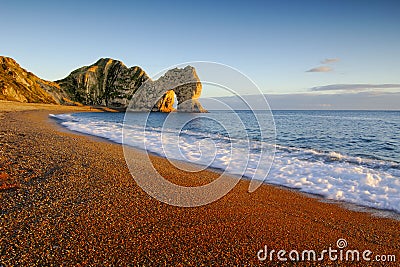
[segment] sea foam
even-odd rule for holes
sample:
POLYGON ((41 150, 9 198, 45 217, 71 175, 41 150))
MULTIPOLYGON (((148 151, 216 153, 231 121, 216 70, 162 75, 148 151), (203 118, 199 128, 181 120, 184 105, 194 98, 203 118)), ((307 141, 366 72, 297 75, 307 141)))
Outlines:
MULTIPOLYGON (((267 178, 263 182, 294 188, 307 193, 317 194, 332 200, 338 200, 374 208, 394 211, 400 214, 400 168, 398 163, 394 162, 344 155, 338 152, 322 152, 317 150, 276 145, 275 157, 266 159, 274 161, 267 178)), ((219 136, 215 133, 200 133, 196 131, 185 130, 180 133, 178 142, 176 138, 174 130, 147 127, 145 137, 143 133, 143 127, 133 125, 125 126, 125 133, 123 137, 123 121, 111 121, 95 119, 74 114, 49 115, 58 120, 61 125, 71 130, 104 138, 120 144, 123 140, 126 145, 149 151, 170 159, 183 160, 224 170, 232 174, 242 175, 247 178, 260 179, 265 178, 256 176, 257 169, 268 173, 268 164, 258 164, 261 148, 258 146, 269 146, 268 142, 250 142, 239 139, 230 139, 225 136, 219 136), (178 143, 179 150, 174 147, 168 145, 178 143), (232 145, 235 146, 236 152, 231 154, 232 145), (246 152, 248 156, 243 156, 246 152)))

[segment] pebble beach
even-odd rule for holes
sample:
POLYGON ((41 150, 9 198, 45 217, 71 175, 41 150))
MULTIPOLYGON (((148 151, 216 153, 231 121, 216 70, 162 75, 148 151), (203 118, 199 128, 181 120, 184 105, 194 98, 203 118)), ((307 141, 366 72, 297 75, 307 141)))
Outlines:
MULTIPOLYGON (((271 185, 264 185, 252 193, 248 193, 248 181, 242 179, 234 189, 221 199, 205 206, 190 208, 175 207, 160 202, 146 194, 135 182, 125 162, 122 146, 94 137, 73 133, 62 128, 49 118, 49 114, 88 111, 96 111, 92 108, 20 103, 0 101, 0 266, 255 266, 259 265, 276 266, 374 266, 378 262, 337 261, 326 258, 321 261, 279 261, 275 254, 273 260, 260 261, 256 254, 266 246, 271 250, 314 250, 319 252, 330 247, 335 248, 338 239, 345 239, 347 243, 346 249, 369 250, 375 255, 395 255, 397 262, 385 263, 385 266, 396 266, 400 260, 400 220, 378 217, 369 212, 352 211, 337 203, 329 203, 318 197, 271 185)), ((150 156, 154 166, 162 176, 175 183, 187 186, 205 184, 217 178, 219 174, 209 169, 196 173, 186 173, 177 169, 164 158, 150 156)), ((131 149, 139 163, 147 155, 142 151, 131 149)), ((147 171, 139 168, 135 175, 147 176, 147 171)))

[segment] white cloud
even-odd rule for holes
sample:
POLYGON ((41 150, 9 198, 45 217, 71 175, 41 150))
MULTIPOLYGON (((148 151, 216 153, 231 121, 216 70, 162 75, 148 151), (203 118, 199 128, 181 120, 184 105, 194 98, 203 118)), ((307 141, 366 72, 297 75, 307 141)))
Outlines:
POLYGON ((348 91, 367 91, 373 89, 400 89, 400 84, 334 84, 330 85, 314 87, 310 88, 310 91, 331 91, 335 90, 348 91))
POLYGON ((338 62, 340 59, 338 58, 326 58, 325 60, 321 61, 322 64, 326 64, 338 62))
POLYGON ((333 70, 331 67, 327 66, 318 66, 320 67, 316 67, 306 71, 307 72, 329 72, 333 70))

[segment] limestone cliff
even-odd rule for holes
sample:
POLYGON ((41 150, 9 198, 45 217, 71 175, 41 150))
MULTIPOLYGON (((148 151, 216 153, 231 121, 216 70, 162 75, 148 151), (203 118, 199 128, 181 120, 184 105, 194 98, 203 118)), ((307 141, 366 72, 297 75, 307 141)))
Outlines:
POLYGON ((140 67, 127 67, 120 61, 107 58, 102 58, 92 65, 79 68, 63 79, 55 82, 46 81, 23 69, 13 59, 6 57, 0 57, 0 99, 24 102, 29 102, 63 104, 75 104, 100 105, 115 108, 127 108, 132 99, 130 109, 134 111, 189 112, 206 112, 198 101, 203 87, 194 68, 190 66, 180 69, 176 68, 168 71, 156 81, 152 81, 140 67), (177 110, 173 107, 176 95, 177 103, 177 110))
POLYGON ((131 111, 158 111, 169 112, 173 111, 174 95, 175 93, 177 100, 177 112, 207 112, 201 105, 198 99, 200 97, 202 89, 202 85, 194 67, 188 66, 182 69, 177 68, 169 70, 161 77, 157 81, 147 80, 134 95, 128 109, 131 111))
POLYGON ((138 66, 128 68, 120 61, 107 58, 103 58, 91 65, 80 68, 72 72, 69 76, 62 80, 56 81, 62 89, 66 91, 72 100, 89 105, 101 105, 109 107, 126 107, 135 92, 148 77, 146 73, 138 66))
POLYGON ((25 70, 12 58, 0 56, 0 99, 14 101, 36 103, 51 103, 55 104, 64 103, 66 96, 67 95, 60 90, 59 84, 41 79, 32 73, 25 70))

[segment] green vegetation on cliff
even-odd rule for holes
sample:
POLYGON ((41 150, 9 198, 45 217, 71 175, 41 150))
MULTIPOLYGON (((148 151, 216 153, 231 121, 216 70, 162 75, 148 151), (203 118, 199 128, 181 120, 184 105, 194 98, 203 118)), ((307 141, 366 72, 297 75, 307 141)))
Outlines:
POLYGON ((148 78, 147 74, 139 67, 135 66, 130 68, 126 67, 121 61, 115 60, 108 58, 103 58, 91 65, 80 68, 74 71, 67 77, 56 82, 70 97, 74 101, 89 105, 102 105, 110 107, 126 107, 133 94, 148 78))
POLYGON ((12 58, 0 56, 0 99, 13 101, 35 103, 72 104, 81 103, 87 105, 100 105, 110 107, 126 107, 133 94, 148 78, 147 74, 139 67, 128 68, 120 61, 107 58, 102 58, 95 63, 89 66, 85 66, 73 71, 70 75, 63 79, 55 82, 52 82, 41 79, 32 73, 24 69, 12 58))

